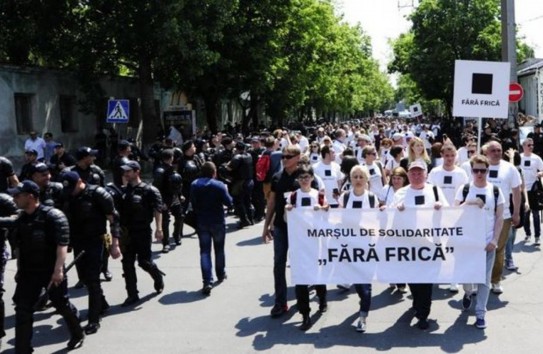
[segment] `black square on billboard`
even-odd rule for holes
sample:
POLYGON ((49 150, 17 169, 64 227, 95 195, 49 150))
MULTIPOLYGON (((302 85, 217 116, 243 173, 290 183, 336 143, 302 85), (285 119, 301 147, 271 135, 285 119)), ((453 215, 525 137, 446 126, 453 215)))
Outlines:
POLYGON ((416 105, 414 108, 413 106, 413 111, 416 112, 418 112, 418 108, 416 105))
POLYGON ((488 95, 492 94, 493 74, 473 73, 472 76, 472 94, 488 94, 488 95))

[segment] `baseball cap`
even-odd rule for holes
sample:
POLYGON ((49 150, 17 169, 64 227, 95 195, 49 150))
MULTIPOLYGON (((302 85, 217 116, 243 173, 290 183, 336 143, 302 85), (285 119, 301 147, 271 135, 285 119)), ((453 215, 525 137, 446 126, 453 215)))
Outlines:
POLYGON ((40 189, 39 188, 37 184, 32 181, 28 180, 24 180, 23 182, 19 183, 16 187, 10 188, 6 191, 11 195, 14 196, 19 194, 22 193, 27 193, 32 194, 35 196, 39 196, 40 189))
POLYGON ((64 147, 64 144, 60 142, 57 142, 54 146, 54 148, 57 148, 64 147))
POLYGON ((36 155, 37 157, 38 153, 35 149, 26 149, 25 152, 25 154, 34 155, 36 155))
POLYGON ((136 170, 141 170, 141 168, 140 164, 136 161, 131 160, 127 162, 127 163, 120 167, 125 171, 136 170))
POLYGON ((392 140, 398 140, 404 137, 403 136, 401 133, 394 133, 392 136, 392 140))
POLYGON ((41 173, 49 171, 49 167, 47 164, 43 163, 39 163, 30 167, 30 173, 31 175, 37 172, 41 173))
POLYGON ((62 173, 60 177, 60 181, 62 184, 65 192, 70 193, 73 191, 77 183, 80 178, 80 176, 77 172, 73 171, 69 171, 69 172, 62 173))
POLYGON ((422 169, 426 171, 427 169, 427 164, 422 160, 418 159, 414 161, 412 161, 409 165, 408 170, 410 170, 414 168, 418 168, 422 169))
POLYGON ((82 146, 84 147, 80 147, 76 152, 76 159, 79 160, 80 160, 88 156, 96 156, 98 152, 98 150, 92 149, 90 147, 82 146))
POLYGON ((121 149, 125 149, 132 145, 131 144, 128 140, 121 140, 118 144, 118 148, 121 149))

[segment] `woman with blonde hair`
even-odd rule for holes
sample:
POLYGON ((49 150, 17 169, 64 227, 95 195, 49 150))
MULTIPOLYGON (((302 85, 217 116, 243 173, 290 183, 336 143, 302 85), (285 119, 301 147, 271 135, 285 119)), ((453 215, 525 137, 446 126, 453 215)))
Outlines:
POLYGON ((408 149, 407 154, 409 155, 400 162, 400 166, 404 168, 407 171, 409 164, 414 161, 419 159, 424 161, 427 165, 428 173, 431 169, 431 160, 425 148, 423 140, 417 137, 412 137, 408 145, 408 149))
MULTIPOLYGON (((347 209, 374 209, 380 207, 376 196, 368 188, 370 175, 368 170, 365 166, 357 165, 350 170, 350 176, 352 187, 350 191, 347 191, 342 194, 339 199, 340 207, 347 209)), ((358 332, 366 332, 366 319, 369 313, 371 304, 372 288, 371 283, 367 284, 355 284, 355 288, 360 300, 359 303, 359 319, 355 326, 358 332)))

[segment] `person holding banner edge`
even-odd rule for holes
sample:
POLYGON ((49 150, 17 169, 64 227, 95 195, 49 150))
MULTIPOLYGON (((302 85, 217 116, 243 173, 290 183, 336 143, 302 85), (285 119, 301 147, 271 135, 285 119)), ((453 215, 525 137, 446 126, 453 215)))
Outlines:
MULTIPOLYGON (((311 186, 314 179, 314 174, 313 170, 309 164, 300 164, 295 173, 300 188, 291 193, 285 206, 286 212, 290 211, 294 208, 310 208, 316 211, 323 210, 327 211, 329 207, 324 194, 315 189, 311 186)), ((303 318, 300 330, 305 331, 309 329, 312 325, 310 316, 309 295, 309 285, 301 284, 295 284, 295 290, 298 309, 303 318)), ((319 310, 322 314, 328 310, 327 300, 327 293, 326 284, 314 285, 319 299, 319 310)))
MULTIPOLYGON (((339 198, 340 208, 351 209, 371 209, 379 207, 379 202, 377 196, 371 192, 368 188, 370 178, 370 174, 367 167, 358 165, 352 168, 350 172, 350 178, 352 185, 352 189, 343 193, 339 198)), ((355 284, 355 289, 359 297, 359 319, 355 326, 357 332, 366 332, 366 320, 368 316, 371 304, 372 288, 371 282, 368 284, 355 284)))
POLYGON ((274 279, 275 303, 270 313, 273 318, 278 317, 287 312, 288 312, 286 274, 286 268, 288 249, 288 234, 287 225, 283 217, 286 203, 286 198, 293 191, 297 189, 296 173, 301 154, 300 150, 297 146, 289 145, 283 149, 282 157, 283 169, 275 174, 272 178, 271 185, 271 189, 267 200, 266 215, 263 227, 262 238, 263 242, 267 244, 273 240, 274 252, 274 279))
MULTIPOLYGON (((410 185, 402 188, 396 192, 392 205, 402 212, 406 208, 415 208, 432 207, 438 211, 442 206, 450 206, 440 188, 426 183, 427 179, 427 162, 421 159, 416 159, 409 164, 407 173, 410 185)), ((413 299, 413 307, 415 311, 415 316, 418 320, 417 325, 419 329, 424 330, 429 328, 428 317, 430 313, 432 298, 432 288, 433 284, 418 284, 410 283, 409 286, 413 299)))
POLYGON ((484 155, 475 155, 469 160, 472 168, 472 182, 464 185, 464 187, 457 190, 455 198, 455 205, 459 206, 474 205, 480 208, 485 208, 487 221, 486 228, 485 242, 486 260, 485 282, 480 284, 464 284, 463 286, 465 293, 463 297, 462 304, 463 309, 467 310, 471 307, 473 294, 477 294, 475 311, 476 317, 475 326, 480 329, 486 328, 485 316, 490 290, 490 285, 492 272, 499 240, 503 224, 503 211, 505 200, 503 194, 500 189, 487 181, 487 177, 489 169, 489 161, 484 155))

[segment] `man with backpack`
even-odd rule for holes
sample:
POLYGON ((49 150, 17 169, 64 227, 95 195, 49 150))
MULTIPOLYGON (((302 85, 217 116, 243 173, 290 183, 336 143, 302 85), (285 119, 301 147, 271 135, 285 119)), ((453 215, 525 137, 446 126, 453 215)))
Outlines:
POLYGON ((265 216, 265 205, 266 203, 263 190, 263 184, 269 169, 269 154, 263 155, 266 150, 262 145, 261 138, 256 136, 251 139, 251 148, 248 150, 253 160, 253 170, 255 171, 254 178, 254 185, 252 193, 252 202, 254 209, 253 221, 256 223, 260 222, 265 216))
POLYGON ((485 156, 479 155, 475 155, 470 161, 472 172, 472 182, 457 190, 455 200, 455 205, 474 205, 485 209, 486 221, 485 247, 486 255, 486 259, 485 282, 480 284, 464 284, 464 289, 465 293, 462 302, 463 309, 467 310, 471 307, 473 295, 477 294, 475 311, 476 317, 475 326, 480 329, 486 328, 485 317, 491 282, 491 276, 503 222, 503 212, 505 201, 503 194, 500 189, 487 181, 487 176, 489 172, 489 161, 485 156))

